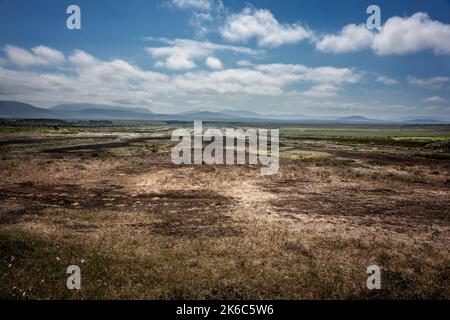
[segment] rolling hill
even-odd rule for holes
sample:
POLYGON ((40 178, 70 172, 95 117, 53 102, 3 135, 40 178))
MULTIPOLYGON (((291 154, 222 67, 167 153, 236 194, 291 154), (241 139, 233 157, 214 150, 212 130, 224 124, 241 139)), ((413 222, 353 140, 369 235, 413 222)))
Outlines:
POLYGON ((59 114, 51 111, 33 106, 29 104, 13 101, 0 101, 0 118, 18 118, 23 119, 46 118, 58 118, 59 114))
POLYGON ((52 110, 72 112, 88 110, 107 110, 124 111, 128 112, 129 111, 133 112, 149 114, 153 114, 154 113, 145 108, 135 107, 125 107, 109 105, 96 104, 78 103, 72 104, 62 104, 49 108, 52 110))
POLYGON ((279 114, 263 115, 249 111, 224 110, 220 112, 202 111, 193 111, 175 114, 157 114, 145 108, 135 107, 126 107, 107 105, 82 103, 66 104, 57 105, 48 109, 40 108, 29 104, 13 101, 0 101, 0 118, 7 119, 56 119, 73 121, 80 120, 131 120, 164 121, 192 121, 196 120, 211 121, 236 122, 285 123, 330 123, 355 124, 449 124, 450 121, 433 119, 407 119, 387 121, 375 119, 371 119, 356 115, 337 118, 325 117, 313 117, 300 114, 291 115, 279 114))

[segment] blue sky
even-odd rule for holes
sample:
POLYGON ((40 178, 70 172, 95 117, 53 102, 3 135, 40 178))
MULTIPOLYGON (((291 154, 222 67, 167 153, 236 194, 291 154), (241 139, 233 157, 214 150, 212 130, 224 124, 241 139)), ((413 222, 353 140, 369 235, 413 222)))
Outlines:
POLYGON ((45 107, 68 102, 87 102, 128 106, 145 106, 156 112, 169 113, 192 110, 249 110, 261 113, 299 113, 318 116, 351 115, 356 114, 372 117, 390 119, 417 117, 450 118, 450 1, 308 1, 284 0, 280 1, 156 0, 102 1, 0 0, 0 99, 17 100, 45 107), (365 25, 368 15, 365 10, 372 4, 380 6, 382 30, 369 32, 365 25), (81 7, 81 30, 68 30, 66 26, 66 9, 71 3, 81 7))

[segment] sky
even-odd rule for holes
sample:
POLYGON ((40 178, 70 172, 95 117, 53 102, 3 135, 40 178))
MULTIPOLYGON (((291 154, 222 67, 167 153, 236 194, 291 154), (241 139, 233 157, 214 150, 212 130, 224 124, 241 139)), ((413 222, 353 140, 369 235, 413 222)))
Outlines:
POLYGON ((245 110, 266 114, 303 114, 313 116, 343 116, 358 115, 382 119, 405 119, 416 117, 450 120, 450 0, 421 1, 413 0, 370 1, 360 0, 327 1, 269 0, 94 0, 0 0, 0 100, 15 100, 46 108, 63 103, 94 103, 146 108, 159 113, 173 113, 200 110, 216 111, 245 110), (381 29, 369 30, 365 24, 370 15, 366 11, 369 5, 378 5, 381 13, 381 29), (66 10, 71 4, 80 7, 81 29, 68 29, 66 22, 70 15, 66 10))

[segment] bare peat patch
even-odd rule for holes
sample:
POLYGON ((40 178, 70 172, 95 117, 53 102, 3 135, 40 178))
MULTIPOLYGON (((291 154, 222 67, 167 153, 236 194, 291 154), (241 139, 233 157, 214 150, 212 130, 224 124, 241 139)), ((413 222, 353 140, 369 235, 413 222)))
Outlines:
MULTIPOLYGON (((147 228, 152 232, 163 235, 178 237, 195 237, 199 236, 216 237, 240 236, 240 231, 234 227, 230 217, 227 213, 232 206, 233 202, 231 198, 225 197, 209 190, 186 190, 164 191, 157 193, 146 193, 132 195, 121 191, 121 186, 110 185, 103 188, 86 189, 75 185, 39 185, 28 181, 8 188, 0 189, 0 201, 9 203, 8 208, 0 206, 0 222, 4 224, 16 223, 21 216, 33 214, 40 214, 44 208, 60 208, 92 212, 103 210, 122 212, 129 210, 140 210, 158 217, 158 222, 147 224, 130 224, 134 228, 147 228)), ((69 229, 77 231, 91 231, 95 229, 95 225, 85 225, 78 223, 67 224, 56 220, 56 224, 62 224, 69 229)))

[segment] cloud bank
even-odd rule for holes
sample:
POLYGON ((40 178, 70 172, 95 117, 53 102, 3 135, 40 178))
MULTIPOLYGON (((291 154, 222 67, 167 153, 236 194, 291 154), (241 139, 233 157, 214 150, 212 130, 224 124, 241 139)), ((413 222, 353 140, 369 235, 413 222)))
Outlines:
POLYGON ((364 49, 370 49, 376 54, 381 56, 413 54, 421 51, 431 51, 437 55, 450 55, 450 25, 432 20, 427 13, 419 12, 409 17, 393 17, 387 20, 379 32, 370 32, 363 23, 359 25, 351 24, 346 26, 337 34, 329 34, 322 37, 316 44, 316 49, 323 52, 334 53, 336 54, 358 52, 364 49))
POLYGON ((312 87, 303 94, 318 97, 333 96, 346 85, 358 83, 361 79, 361 74, 349 68, 338 68, 327 66, 314 68, 297 64, 247 64, 239 68, 225 68, 219 58, 206 55, 218 50, 229 50, 239 52, 251 53, 243 48, 217 45, 209 42, 202 43, 194 41, 174 41, 172 47, 153 49, 149 51, 157 57, 165 57, 164 63, 169 65, 171 57, 185 57, 189 59, 204 58, 204 62, 209 70, 190 71, 178 73, 167 73, 145 70, 122 59, 116 59, 108 61, 99 59, 82 50, 76 50, 66 58, 61 52, 51 48, 40 46, 30 50, 9 46, 5 48, 6 55, 4 65, 0 66, 0 97, 28 101, 34 99, 43 101, 49 99, 56 101, 83 101, 107 103, 124 103, 132 105, 154 105, 156 96, 166 95, 168 96, 204 94, 209 95, 228 95, 245 94, 262 96, 269 95, 277 96, 285 93, 289 86, 301 83, 312 87), (180 55, 175 49, 180 43, 188 45, 189 50, 183 45, 180 55), (28 66, 27 70, 15 70, 9 67, 14 65, 23 67, 28 66), (40 68, 35 70, 31 67, 44 64, 47 70, 40 68), (27 60, 23 59, 23 52, 27 52, 27 60), (196 50, 191 51, 192 45, 196 50))

